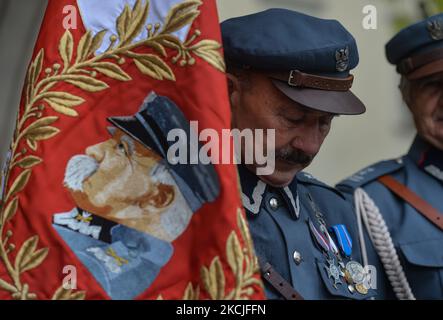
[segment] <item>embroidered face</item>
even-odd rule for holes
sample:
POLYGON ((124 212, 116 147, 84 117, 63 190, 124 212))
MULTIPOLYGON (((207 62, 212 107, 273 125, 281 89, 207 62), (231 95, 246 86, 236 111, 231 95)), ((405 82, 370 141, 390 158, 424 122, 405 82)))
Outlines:
POLYGON ((184 230, 190 217, 177 217, 182 223, 171 230, 171 225, 167 226, 163 218, 164 213, 172 206, 178 192, 173 180, 160 161, 159 156, 119 130, 112 129, 113 137, 106 141, 87 148, 86 155, 75 156, 69 161, 65 177, 65 184, 79 207, 92 213, 145 232, 163 240, 172 241, 184 230))

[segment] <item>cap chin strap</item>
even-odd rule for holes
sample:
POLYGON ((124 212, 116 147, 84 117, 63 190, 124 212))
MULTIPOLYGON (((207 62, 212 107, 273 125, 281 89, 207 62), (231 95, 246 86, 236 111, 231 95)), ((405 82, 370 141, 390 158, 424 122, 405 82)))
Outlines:
POLYGON ((430 63, 438 60, 443 59, 443 47, 426 53, 418 54, 414 56, 405 59, 400 62, 397 67, 397 71, 401 74, 406 75, 430 63))
POLYGON ((283 81, 287 82, 289 86, 295 87, 308 88, 329 91, 349 91, 353 85, 354 76, 350 75, 345 78, 341 78, 327 77, 304 73, 298 70, 292 70, 288 73, 270 73, 269 76, 274 79, 283 81))

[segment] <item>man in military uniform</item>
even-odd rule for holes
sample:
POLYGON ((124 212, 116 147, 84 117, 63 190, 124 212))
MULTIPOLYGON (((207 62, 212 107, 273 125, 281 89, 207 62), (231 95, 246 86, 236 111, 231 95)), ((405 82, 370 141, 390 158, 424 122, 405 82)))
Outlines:
POLYGON ((389 62, 397 66, 397 70, 401 75, 400 87, 404 100, 413 116, 418 134, 408 153, 402 157, 394 160, 382 161, 363 170, 338 185, 341 190, 348 193, 353 200, 369 235, 364 239, 371 253, 374 246, 381 257, 369 254, 366 259, 373 265, 383 264, 393 289, 384 291, 385 297, 392 297, 392 290, 398 299, 443 299, 443 256, 442 252, 443 238, 443 14, 439 14, 408 27, 398 33, 386 46, 386 51, 389 62))
POLYGON ((353 80, 350 70, 356 67, 359 59, 356 43, 351 34, 337 21, 319 19, 296 12, 282 9, 271 9, 263 12, 228 20, 222 23, 222 33, 226 58, 233 127, 239 129, 275 129, 275 172, 266 176, 256 176, 257 165, 239 166, 239 173, 242 187, 242 198, 263 276, 267 297, 271 299, 366 299, 375 294, 368 283, 362 266, 356 230, 356 219, 351 207, 338 191, 301 172, 314 159, 330 129, 332 119, 339 114, 354 115, 365 112, 364 104, 350 91, 353 80))

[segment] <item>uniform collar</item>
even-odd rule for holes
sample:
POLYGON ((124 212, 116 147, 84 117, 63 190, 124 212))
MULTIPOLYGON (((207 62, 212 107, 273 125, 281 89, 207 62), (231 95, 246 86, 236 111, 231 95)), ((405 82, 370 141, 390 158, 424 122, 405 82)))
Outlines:
POLYGON ((90 213, 80 208, 76 207, 69 212, 62 213, 54 215, 53 220, 54 224, 64 227, 82 234, 104 242, 111 243, 112 238, 111 235, 111 229, 118 224, 108 220, 96 215, 90 213))
POLYGON ((243 165, 238 165, 239 174, 242 190, 242 202, 244 207, 251 213, 255 215, 259 214, 266 192, 274 192, 279 193, 284 200, 291 215, 294 219, 298 219, 300 210, 299 199, 297 191, 297 183, 295 177, 289 186, 282 188, 275 188, 265 183, 243 165))
POLYGON ((426 155, 432 147, 420 137, 417 135, 415 138, 413 143, 408 153, 408 157, 413 160, 414 163, 418 166, 420 166, 423 162, 426 157, 426 155))
MULTIPOLYGON (((115 259, 120 256, 124 256, 127 250, 131 250, 131 254, 135 254, 140 258, 155 264, 161 267, 167 263, 172 253, 173 249, 170 243, 145 233, 121 224, 116 223, 92 214, 79 208, 74 208, 69 212, 54 215, 54 224, 61 226, 73 231, 111 245, 116 254, 115 259), (115 243, 122 242, 124 247, 115 243), (119 250, 124 250, 121 255, 119 250)), ((95 251, 103 252, 103 246, 98 247, 90 247, 95 251)), ((100 256, 105 256, 109 254, 105 253, 100 256)))
POLYGON ((439 150, 428 143, 423 139, 417 135, 408 153, 408 157, 421 169, 440 181, 443 181, 443 151, 439 150))

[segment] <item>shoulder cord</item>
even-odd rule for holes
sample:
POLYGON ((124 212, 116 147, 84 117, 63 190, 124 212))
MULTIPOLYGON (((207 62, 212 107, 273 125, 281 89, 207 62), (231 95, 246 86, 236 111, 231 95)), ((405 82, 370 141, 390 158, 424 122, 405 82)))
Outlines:
POLYGON ((365 239, 363 234, 362 219, 364 223, 372 242, 383 265, 396 297, 401 300, 415 300, 415 298, 400 262, 398 254, 394 246, 393 241, 384 219, 375 203, 363 189, 359 188, 354 193, 355 204, 360 242, 365 267, 368 262, 365 239))

